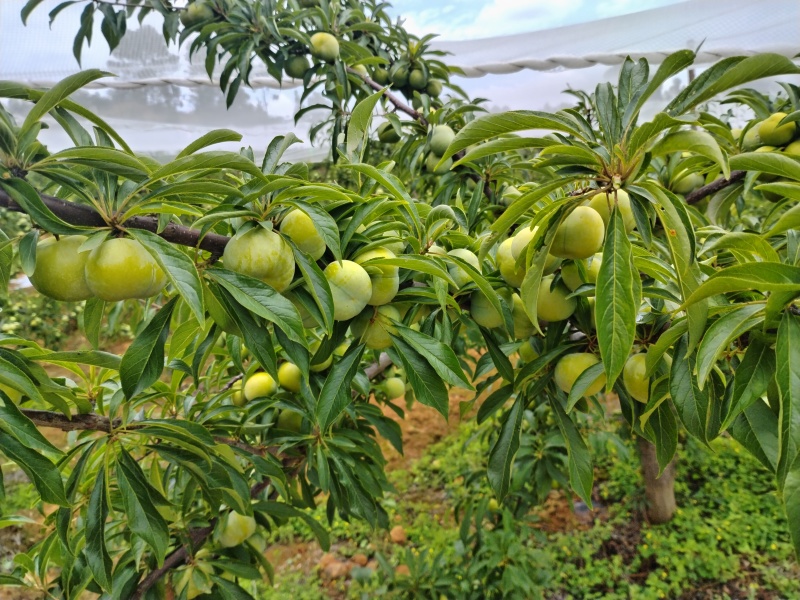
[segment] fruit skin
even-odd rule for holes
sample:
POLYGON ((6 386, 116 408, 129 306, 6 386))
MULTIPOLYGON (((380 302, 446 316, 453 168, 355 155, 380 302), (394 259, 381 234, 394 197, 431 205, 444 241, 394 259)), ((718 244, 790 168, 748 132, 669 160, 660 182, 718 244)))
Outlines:
POLYGON ((278 369, 278 383, 285 389, 295 393, 299 393, 301 389, 302 372, 298 366, 290 362, 283 362, 278 369))
POLYGON ((684 175, 672 184, 672 191, 677 194, 684 195, 688 194, 700 187, 705 183, 705 179, 700 173, 689 173, 684 175))
POLYGON ((780 112, 773 114, 762 122, 758 127, 758 134, 763 144, 775 146, 782 146, 790 142, 796 133, 796 122, 791 122, 781 126, 777 126, 783 118, 787 116, 786 113, 780 112))
MULTIPOLYGON (((504 323, 503 317, 492 305, 487 297, 481 291, 477 290, 470 295, 470 314, 475 322, 481 326, 490 329, 502 327, 504 323)), ((506 299, 510 300, 510 297, 506 299)))
POLYGON ((251 401, 257 398, 273 395, 277 390, 277 384, 271 375, 265 372, 257 372, 250 376, 245 383, 243 390, 245 399, 251 401))
POLYGON ((755 122, 747 131, 743 137, 741 143, 742 149, 746 151, 752 151, 764 144, 759 134, 759 129, 762 122, 755 122))
POLYGON ((429 80, 425 89, 426 93, 430 96, 435 98, 440 96, 443 90, 442 82, 434 79, 429 80))
MULTIPOLYGON (((512 237, 511 253, 513 260, 517 261, 522 253, 527 247, 535 235, 538 227, 531 228, 527 227, 523 227, 512 237)), ((547 275, 552 274, 558 268, 562 260, 549 253, 545 261, 544 274, 547 275)))
POLYGON ((622 376, 625 387, 631 397, 640 402, 647 404, 649 397, 649 379, 646 375, 646 354, 642 353, 630 355, 624 366, 622 376))
MULTIPOLYGON (((614 194, 609 194, 605 192, 601 192, 591 198, 588 206, 595 210, 601 217, 605 226, 608 225, 610 218, 610 209, 614 204, 614 194)), ((626 191, 621 189, 616 191, 616 197, 617 207, 620 211, 622 215, 624 224, 627 232, 631 232, 636 226, 635 218, 632 211, 629 194, 626 191)))
POLYGON ((452 166, 453 162, 452 158, 448 158, 437 170, 437 166, 441 158, 433 153, 429 153, 427 157, 425 165, 427 171, 437 175, 442 175, 447 173, 452 166))
MULTIPOLYGON (((372 265, 364 268, 371 280, 372 292, 368 304, 372 306, 379 306, 387 304, 393 300, 399 289, 399 268, 395 266, 380 266, 372 265)), ((390 249, 379 247, 356 256, 354 260, 360 265, 370 260, 384 258, 389 259, 397 257, 390 249)))
POLYGON ((387 397, 391 400, 405 396, 406 387, 405 389, 405 383, 400 377, 388 377, 382 385, 387 397))
POLYGON ((534 360, 540 356, 539 354, 533 347, 529 340, 523 342, 518 349, 518 353, 521 359, 525 362, 530 362, 534 360))
POLYGON ((363 77, 368 77, 369 73, 367 69, 364 65, 360 64, 356 65, 354 65, 351 67, 355 72, 356 70, 357 74, 363 77))
POLYGON ((389 72, 385 69, 377 66, 374 70, 372 78, 375 82, 381 85, 385 85, 389 83, 389 72))
POLYGON ((280 224, 280 231, 290 238, 302 251, 310 255, 314 261, 321 259, 327 247, 323 239, 314 225, 313 220, 304 211, 297 209, 293 209, 286 214, 280 224))
POLYGON ((784 148, 783 152, 788 155, 796 157, 800 157, 800 139, 789 144, 784 148))
MULTIPOLYGON (((599 358, 593 354, 589 353, 573 353, 565 356, 560 359, 556 365, 554 372, 554 379, 559 388, 566 393, 569 394, 575 382, 582 372, 591 366, 599 362, 599 358)), ((603 374, 598 377, 586 391, 584 397, 595 395, 602 390, 606 383, 606 376, 603 374)))
POLYGON ((603 243, 605 230, 603 220, 600 214, 592 208, 587 206, 578 206, 573 211, 559 226, 554 237, 550 250, 551 255, 561 258, 582 259, 591 256, 600 250, 603 243))
POLYGON ((424 72, 420 69, 412 69, 409 74, 408 82, 411 87, 416 90, 421 90, 425 89, 428 83, 428 80, 424 72))
POLYGON ((237 381, 230 387, 233 391, 231 398, 232 403, 236 406, 241 407, 245 405, 247 401, 244 397, 242 390, 242 381, 237 381))
POLYGON ((324 32, 317 32, 311 36, 310 40, 311 44, 310 50, 312 55, 327 62, 334 62, 339 56, 340 50, 338 40, 331 34, 324 32))
MULTIPOLYGON (((449 284, 449 288, 451 293, 455 292, 473 280, 464 268, 454 263, 448 263, 448 272, 456 285, 449 284)), ((479 272, 481 271, 479 259, 474 253, 469 250, 462 248, 458 248, 452 250, 447 253, 448 256, 452 256, 462 260, 472 266, 479 272)))
POLYGON ((443 156, 449 146, 455 138, 455 133, 452 128, 446 125, 439 125, 434 128, 431 138, 430 143, 431 152, 439 157, 443 156))
POLYGON ((351 319, 360 313, 367 305, 372 295, 372 285, 370 277, 366 270, 355 262, 348 260, 343 260, 330 263, 323 272, 330 286, 334 303, 334 320, 342 321, 351 319))
POLYGON ((58 241, 53 237, 37 243, 35 270, 30 279, 32 285, 39 293, 59 301, 77 301, 89 299, 93 295, 86 282, 85 267, 90 252, 78 252, 79 248, 87 238, 83 235, 61 237, 58 241))
POLYGON ((289 58, 284 65, 284 68, 286 75, 294 79, 303 79, 304 75, 310 68, 310 62, 306 56, 294 55, 289 58))
POLYGON ((166 284, 167 278, 161 268, 148 252, 138 241, 128 238, 114 238, 106 241, 90 252, 85 267, 86 285, 96 297, 109 302, 137 298, 148 298, 159 293, 166 284))
POLYGON ((389 78, 394 88, 403 88, 408 82, 408 68, 401 66, 392 68, 389 72, 389 78))
POLYGON ((291 432, 298 433, 301 431, 303 418, 301 414, 287 409, 280 410, 280 412, 276 421, 276 426, 280 429, 286 430, 291 432))
POLYGON ((381 350, 390 347, 392 343, 391 335, 397 333, 397 329, 393 322, 397 322, 401 321, 401 316, 398 310, 394 307, 390 305, 380 306, 375 313, 369 320, 365 330, 361 337, 367 348, 377 350, 381 350))
POLYGON ((502 278, 508 285, 518 288, 522 285, 526 272, 525 268, 521 266, 517 268, 516 261, 513 257, 511 248, 515 238, 508 238, 501 243, 498 247, 496 255, 496 262, 502 278))
POLYGON ((222 546, 228 548, 237 546, 241 544, 256 532, 256 522, 254 518, 250 516, 240 514, 232 510, 225 518, 219 537, 219 541, 222 546))
POLYGON ((537 308, 537 315, 540 319, 551 322, 561 321, 567 319, 574 313, 577 308, 577 298, 567 298, 571 291, 562 283, 557 284, 551 292, 551 285, 555 276, 551 275, 542 278, 538 293, 537 308))
POLYGON ((214 18, 214 13, 212 7, 202 2, 191 2, 185 9, 180 12, 180 20, 184 27, 188 28, 214 18))
POLYGON ((383 122, 378 126, 377 133, 379 141, 386 143, 395 143, 399 142, 401 138, 392 125, 388 122, 383 122))
POLYGON ((279 234, 257 226, 240 236, 235 236, 228 242, 223 253, 223 262, 226 268, 258 279, 269 285, 279 292, 283 291, 291 284, 295 270, 295 261, 291 248, 279 234))
POLYGON ((596 283, 602 259, 602 253, 597 253, 590 260, 589 264, 585 264, 586 280, 583 279, 577 266, 576 261, 562 265, 561 270, 561 276, 564 283, 571 291, 575 291, 579 287, 585 283, 596 283))

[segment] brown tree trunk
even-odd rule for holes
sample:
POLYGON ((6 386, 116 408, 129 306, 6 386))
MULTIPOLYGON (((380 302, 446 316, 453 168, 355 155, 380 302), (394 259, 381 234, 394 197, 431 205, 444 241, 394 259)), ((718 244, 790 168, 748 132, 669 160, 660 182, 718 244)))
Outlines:
POLYGON ((638 442, 647 503, 647 517, 650 522, 656 524, 665 523, 672 519, 677 507, 674 492, 674 486, 676 471, 676 460, 672 460, 660 477, 658 477, 659 469, 655 446, 640 436, 638 442))

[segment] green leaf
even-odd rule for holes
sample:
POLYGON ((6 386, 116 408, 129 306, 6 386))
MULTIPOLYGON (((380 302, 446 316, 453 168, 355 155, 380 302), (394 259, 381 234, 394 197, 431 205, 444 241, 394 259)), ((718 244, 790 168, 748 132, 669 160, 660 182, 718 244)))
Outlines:
POLYGON ((756 171, 769 174, 773 174, 782 177, 794 180, 800 180, 800 161, 779 152, 750 152, 732 156, 729 161, 730 168, 735 170, 756 171))
POLYGON ((733 57, 718 62, 695 79, 675 98, 668 105, 665 110, 668 114, 675 115, 683 113, 709 100, 727 90, 758 79, 779 75, 794 74, 800 73, 800 69, 788 58, 778 54, 764 53, 749 57, 733 57))
POLYGON ((164 368, 164 348, 168 335, 171 316, 177 302, 177 298, 173 298, 158 311, 153 317, 129 347, 122 358, 120 366, 120 380, 125 397, 129 400, 158 380, 164 368))
POLYGON ((89 350, 91 351, 66 351, 56 352, 46 351, 34 353, 25 352, 25 356, 32 360, 54 364, 65 363, 76 363, 98 367, 118 371, 120 368, 121 358, 117 355, 102 351, 89 350))
POLYGON ((491 230, 496 233, 505 233, 532 207, 538 202, 553 192, 563 188, 573 181, 575 177, 566 177, 545 185, 541 185, 517 198, 491 225, 491 230))
POLYGON ((166 241, 154 233, 145 230, 129 229, 128 233, 142 244, 167 275, 170 281, 181 295, 202 327, 205 322, 205 312, 202 285, 198 272, 193 260, 176 246, 166 241))
POLYGON ((23 414, 13 401, 8 397, 4 390, 0 390, 0 429, 15 438, 27 448, 54 455, 59 457, 64 453, 49 442, 42 434, 31 420, 23 414))
POLYGON ((711 413, 710 389, 701 390, 698 386, 694 376, 695 364, 694 358, 687 354, 688 342, 686 336, 682 336, 675 346, 670 376, 670 393, 680 419, 687 431, 702 442, 707 445, 709 441, 707 431, 711 413))
POLYGON ((12 273, 14 253, 13 246, 7 235, 0 229, 0 299, 4 299, 8 297, 8 288, 12 273))
POLYGON ((0 179, 0 185, 8 194, 33 220, 37 224, 49 232, 61 235, 86 234, 88 229, 70 225, 55 215, 44 203, 36 190, 24 180, 15 178, 9 179, 0 179))
POLYGON ((299 518, 307 524, 314 534, 323 550, 328 551, 330 547, 330 537, 327 530, 307 512, 299 510, 288 504, 269 501, 260 501, 254 505, 254 511, 265 512, 283 519, 295 518, 299 518))
POLYGON ((294 201, 293 203, 309 216, 312 219, 314 227, 333 254, 336 260, 341 260, 342 256, 339 227, 333 218, 323 207, 318 204, 308 202, 294 201))
POLYGON ((705 131, 695 130, 681 130, 668 134, 658 141, 651 150, 652 156, 660 156, 677 152, 683 152, 687 151, 704 156, 718 165, 726 178, 730 178, 730 167, 715 138, 705 131))
POLYGON ((74 92, 95 80, 105 77, 113 76, 113 74, 96 69, 89 69, 69 76, 63 79, 42 95, 28 114, 20 129, 20 138, 24 135, 51 110, 74 92))
POLYGON ((86 561, 95 580, 104 590, 111 591, 112 583, 112 561, 107 549, 105 541, 105 524, 108 514, 108 504, 106 495, 105 474, 105 469, 101 467, 98 472, 86 512, 86 528, 85 532, 86 542, 86 561))
POLYGON ((580 133, 568 119, 559 115, 535 111, 510 111, 502 113, 483 116, 472 121, 459 131, 456 137, 447 149, 441 158, 440 165, 449 157, 470 146, 488 139, 493 138, 510 133, 532 129, 541 129, 551 131, 557 131, 581 137, 580 133))
POLYGON ((149 487, 142 485, 144 475, 136 463, 129 465, 119 461, 116 470, 116 479, 122 500, 123 509, 127 518, 127 526, 153 549, 159 567, 163 564, 170 537, 167 524, 159 512, 151 499, 149 487))
POLYGON ((552 395, 549 398, 568 452, 568 465, 571 485, 573 489, 590 509, 592 505, 593 469, 591 454, 579 431, 556 397, 552 395))
POLYGON ((646 433, 651 437, 656 448, 656 456, 659 466, 659 477, 672 460, 677 449, 678 439, 678 425, 673 411, 669 402, 663 402, 658 405, 656 410, 652 413, 645 426, 646 433))
POLYGON ((273 323, 283 331, 290 339, 307 347, 301 316, 294 304, 268 285, 254 278, 232 271, 216 267, 206 270, 206 274, 223 287, 233 296, 235 300, 245 308, 273 323))
POLYGON ((782 214, 779 218, 764 235, 764 237, 771 237, 776 236, 790 230, 800 229, 800 204, 798 204, 793 207, 782 214))
POLYGON ((105 301, 95 298, 89 298, 84 305, 84 310, 79 317, 85 334, 92 347, 99 348, 99 338, 105 306, 105 301))
POLYGON ((423 404, 434 408, 447 419, 449 415, 449 398, 447 390, 442 380, 426 359, 409 344, 402 339, 393 336, 394 353, 403 364, 407 378, 418 400, 423 404))
POLYGON ((627 235, 621 211, 614 209, 607 230, 603 251, 604 259, 601 264, 597 280, 595 313, 598 343, 607 378, 606 391, 610 390, 622 371, 633 346, 636 327, 636 317, 641 301, 641 285, 638 271, 633 262, 632 247, 627 235))
POLYGON ((769 262, 781 262, 778 254, 772 246, 758 234, 742 232, 731 232, 720 237, 712 244, 706 248, 706 252, 710 253, 715 250, 740 250, 759 258, 764 261, 769 262))
POLYGON ((209 132, 192 142, 177 155, 175 159, 179 159, 189 155, 193 154, 199 150, 212 145, 228 142, 238 142, 242 140, 242 135, 235 131, 227 129, 217 129, 209 132))
POLYGON ((170 176, 194 171, 228 169, 242 171, 260 180, 264 179, 262 172, 254 163, 237 153, 225 151, 210 151, 178 158, 152 173, 149 181, 144 183, 142 187, 147 187, 153 183, 170 176))
POLYGON ((358 370, 365 347, 362 343, 358 345, 353 344, 341 359, 336 362, 330 370, 318 398, 316 413, 317 422, 322 431, 326 431, 330 426, 352 401, 351 383, 358 370))
POLYGON ((425 358, 431 366, 444 381, 453 386, 459 386, 470 391, 474 389, 461 367, 457 357, 451 347, 423 333, 398 324, 396 326, 399 336, 425 358))
POLYGON ((24 235, 21 239, 18 246, 18 250, 20 265, 26 276, 30 277, 34 274, 36 262, 37 246, 39 235, 39 230, 31 230, 24 235))
POLYGON ((292 243, 290 243, 294 253, 296 263, 301 272, 307 288, 320 310, 324 322, 323 324, 327 333, 332 333, 334 324, 333 313, 333 299, 329 284, 326 277, 315 261, 302 252, 292 243))
POLYGON ((514 391, 514 386, 510 384, 501 387, 488 396, 481 405, 478 411, 476 418, 478 424, 483 423, 509 399, 514 391))
POLYGON ((776 354, 777 364, 776 379, 780 400, 778 439, 779 451, 777 469, 778 487, 782 489, 789 472, 797 468, 800 449, 800 317, 786 310, 778 328, 776 344, 776 354))
POLYGON ((346 141, 346 157, 352 162, 361 162, 366 148, 369 137, 369 128, 373 112, 377 103, 383 95, 385 91, 385 89, 375 93, 360 101, 353 110, 348 123, 346 141))
POLYGON ((796 557, 800 560, 800 464, 795 463, 794 468, 787 474, 786 481, 784 486, 783 499, 792 542, 795 550, 796 557))
POLYGON ((718 271, 713 274, 685 300, 684 305, 688 306, 705 299, 720 294, 750 290, 757 290, 762 293, 786 291, 790 292, 800 290, 800 268, 779 263, 760 262, 735 265, 718 271))
POLYGON ((732 437, 743 446, 769 470, 775 472, 778 459, 778 417, 767 404, 759 400, 743 411, 733 422, 729 430, 732 437))
POLYGON ((751 406, 765 394, 770 383, 776 372, 776 360, 774 348, 759 337, 752 336, 744 356, 735 370, 730 408, 722 426, 723 430, 727 429, 740 414, 751 406))
POLYGON ((280 158, 290 146, 301 141, 292 132, 284 136, 276 136, 270 143, 265 154, 262 164, 262 171, 265 175, 274 173, 278 166, 280 158))
POLYGON ((656 73, 641 93, 636 93, 631 101, 627 106, 623 118, 623 123, 627 130, 632 125, 636 123, 640 110, 649 97, 660 88, 662 83, 668 79, 693 63, 695 58, 694 52, 687 50, 681 50, 668 56, 661 64, 656 73))
POLYGON ((33 483, 44 502, 64 506, 69 506, 60 472, 52 462, 37 452, 24 446, 15 438, 4 432, 0 432, 0 449, 7 457, 18 465, 28 476, 33 483))
POLYGON ((520 445, 521 426, 524 409, 524 403, 523 396, 518 396, 500 427, 499 435, 490 451, 488 462, 488 476, 489 482, 497 498, 501 501, 508 495, 511 479, 511 472, 514 459, 520 445))
POLYGON ((479 145, 468 151, 465 156, 453 163, 454 167, 496 154, 516 151, 531 148, 543 148, 559 143, 555 140, 544 138, 510 137, 490 141, 479 145))
POLYGON ((0 383, 10 387, 21 392, 26 396, 38 402, 45 402, 39 389, 34 383, 26 372, 25 372, 16 364, 0 356, 0 383))
POLYGON ((737 338, 764 320, 763 311, 765 305, 757 303, 738 307, 714 322, 708 329, 697 350, 697 379, 698 387, 702 390, 709 375, 716 364, 721 353, 728 348, 733 339, 737 338))

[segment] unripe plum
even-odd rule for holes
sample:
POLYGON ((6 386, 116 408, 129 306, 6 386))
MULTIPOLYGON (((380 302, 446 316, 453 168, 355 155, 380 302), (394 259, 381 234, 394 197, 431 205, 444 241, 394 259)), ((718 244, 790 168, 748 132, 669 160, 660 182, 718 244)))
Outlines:
POLYGON ((447 125, 438 125, 433 130, 430 143, 431 152, 438 157, 443 156, 449 146, 455 138, 455 133, 452 128, 447 125))
POLYGON ((743 136, 741 144, 743 150, 748 151, 752 151, 765 144, 764 143, 759 134, 759 129, 762 122, 757 122, 752 125, 743 136))
MULTIPOLYGON (((333 361, 333 354, 330 354, 324 361, 314 364, 309 367, 312 372, 320 372, 325 370, 329 368, 333 361)), ((321 341, 315 339, 309 346, 309 350, 313 361, 315 355, 319 349, 321 345, 321 341)))
POLYGON ((646 375, 646 354, 642 353, 630 355, 624 366, 622 375, 625 387, 631 397, 642 403, 647 403, 649 398, 649 379, 646 375))
POLYGON ((287 76, 294 79, 303 79, 304 75, 311 68, 307 56, 295 55, 289 58, 284 65, 284 69, 287 76))
POLYGON ((435 98, 441 95, 443 88, 442 84, 439 80, 432 79, 428 81, 425 91, 428 95, 435 98))
POLYGON ((684 195, 688 194, 700 187, 705 183, 704 177, 698 173, 687 173, 672 184, 672 191, 677 194, 684 195))
POLYGON ((382 123, 378 126, 377 133, 379 140, 384 143, 396 143, 400 141, 400 137, 392 125, 388 121, 382 123))
POLYGON ((302 373, 299 367, 293 363, 289 362, 283 362, 278 369, 278 381, 281 387, 295 393, 299 393, 301 389, 302 373))
POLYGON ((89 299, 93 294, 86 281, 85 268, 90 253, 77 251, 86 240, 86 236, 77 235, 60 237, 59 241, 52 237, 37 244, 35 269, 30 278, 31 284, 39 293, 59 301, 77 301, 89 299))
MULTIPOLYGON (((615 195, 614 193, 601 192, 593 196, 590 200, 588 206, 595 210, 601 217, 605 226, 609 223, 611 213, 611 209, 614 205, 615 195)), ((620 211, 622 216, 626 231, 631 232, 636 226, 635 218, 631 206, 630 198, 628 194, 625 190, 620 189, 616 191, 616 206, 620 211)))
POLYGON ((243 388, 244 396, 247 401, 251 401, 257 398, 273 395, 277 390, 277 384, 271 375, 265 372, 257 372, 248 378, 243 388))
POLYGON ((440 160, 440 156, 435 155, 434 153, 430 153, 427 157, 425 165, 427 171, 437 175, 442 175, 447 173, 451 168, 453 163, 452 158, 448 158, 438 169, 437 166, 440 160))
POLYGON ((223 253, 223 262, 226 268, 260 280, 269 285, 279 292, 283 292, 291 283, 295 270, 295 262, 293 253, 290 247, 281 236, 274 232, 260 227, 256 227, 241 235, 234 236, 228 243, 223 253))
POLYGON ((763 144, 775 146, 782 146, 790 142, 796 133, 796 122, 790 122, 778 127, 778 125, 783 118, 787 116, 786 113, 780 112, 773 114, 762 122, 758 128, 758 134, 763 144))
POLYGON ((502 315, 494 308, 487 297, 481 291, 477 290, 470 295, 470 313, 474 321, 481 326, 489 329, 501 327, 504 322, 502 315))
POLYGON ((496 260, 498 268, 502 277, 506 283, 513 287, 519 288, 522 284, 527 270, 523 266, 517 267, 516 261, 513 257, 511 248, 515 238, 508 238, 501 243, 498 247, 496 255, 496 260))
POLYGON ((579 261, 573 261, 562 265, 561 270, 561 274, 562 280, 571 291, 575 291, 579 287, 585 283, 596 283, 602 259, 602 253, 597 253, 592 258, 587 261, 583 261, 586 275, 584 280, 576 263, 579 261))
POLYGON ((276 421, 276 426, 280 429, 296 433, 301 432, 303 418, 301 414, 287 409, 280 410, 280 412, 276 421))
POLYGON ((325 242, 315 226, 313 221, 303 210, 293 209, 285 215, 280 225, 280 231, 287 236, 297 245, 299 249, 308 254, 316 261, 321 258, 327 248, 325 242))
POLYGON ((228 548, 237 546, 241 544, 256 532, 256 522, 254 518, 250 516, 242 515, 232 510, 225 518, 222 529, 219 536, 219 541, 222 546, 228 548))
POLYGON ((575 311, 577 307, 577 298, 568 298, 570 291, 563 283, 559 283, 551 290, 554 275, 550 275, 542 278, 539 289, 537 304, 537 315, 540 319, 551 322, 561 321, 570 317, 575 311))
POLYGON ((405 395, 406 387, 405 383, 400 377, 388 377, 384 382, 383 387, 387 397, 390 399, 394 399, 399 398, 405 395))
MULTIPOLYGON (((370 278, 372 291, 368 304, 374 306, 386 305, 393 300, 399 289, 399 267, 390 265, 373 265, 364 267, 370 278)), ((391 259, 396 257, 395 253, 385 248, 379 247, 356 256, 354 260, 359 266, 373 259, 391 259)))
POLYGON ((512 315, 514 330, 513 332, 516 339, 524 339, 529 337, 534 331, 534 327, 524 308, 524 306, 519 294, 515 293, 512 296, 512 315))
MULTIPOLYGON (((566 393, 569 394, 576 381, 583 371, 599 362, 599 358, 595 355, 591 353, 575 353, 568 354, 561 358, 556 365, 554 372, 554 379, 559 388, 566 393)), ((606 374, 600 374, 585 392, 584 397, 595 395, 602 390, 606 383, 606 374)))
MULTIPOLYGON (((539 227, 523 227, 516 233, 512 239, 511 250, 511 255, 514 261, 517 261, 534 237, 539 227)), ((561 259, 550 253, 547 256, 543 273, 546 275, 553 273, 561 263, 561 259)))
POLYGON ((323 272, 329 284, 333 298, 334 306, 334 320, 339 321, 349 320, 359 314, 367 305, 372 296, 372 285, 370 277, 366 270, 355 262, 346 260, 336 261, 329 264, 323 272))
POLYGON ((592 208, 587 206, 578 206, 573 211, 559 226, 556 232, 551 246, 550 253, 560 258, 567 258, 576 259, 587 258, 600 250, 604 239, 604 221, 600 214, 592 208))
POLYGON ((106 241, 91 251, 85 265, 85 276, 87 286, 96 297, 109 302, 135 298, 147 298, 158 294, 166 284, 168 278, 153 257, 138 241, 128 238, 114 238, 106 241))
POLYGON ((392 343, 391 335, 397 333, 397 329, 394 322, 399 322, 401 318, 399 311, 391 305, 379 306, 370 320, 361 338, 368 348, 376 350, 381 350, 390 347, 392 343))
POLYGON ((416 90, 424 90, 428 83, 428 80, 424 72, 420 69, 412 69, 409 75, 408 82, 411 87, 416 90))
POLYGON ((317 32, 311 36, 310 40, 311 44, 310 50, 313 55, 318 58, 327 62, 334 62, 339 56, 340 50, 338 40, 331 34, 324 32, 317 32))
MULTIPOLYGON (((448 272, 456 285, 449 284, 449 288, 452 294, 473 280, 464 268, 452 262, 448 264, 448 272)), ((447 255, 455 257, 467 263, 473 267, 479 272, 481 271, 479 259, 474 253, 467 249, 463 248, 457 248, 448 252, 447 255)))

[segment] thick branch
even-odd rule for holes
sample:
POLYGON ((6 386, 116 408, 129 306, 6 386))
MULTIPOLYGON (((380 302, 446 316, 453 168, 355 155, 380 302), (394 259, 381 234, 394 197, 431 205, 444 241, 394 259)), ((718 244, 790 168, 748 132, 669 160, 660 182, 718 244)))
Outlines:
MULTIPOLYGON (((198 230, 170 223, 163 231, 158 232, 158 221, 157 217, 137 216, 125 221, 121 226, 130 229, 142 229, 156 233, 166 241, 184 246, 195 247, 208 251, 217 256, 221 256, 229 238, 220 234, 208 233, 204 235, 198 230)), ((92 208, 46 195, 40 194, 44 204, 57 216, 71 225, 93 227, 103 227, 108 225, 100 214, 92 208)), ((25 212, 4 190, 0 189, 0 206, 16 212, 25 212)))
POLYGON ((719 179, 707 185, 703 186, 692 192, 685 197, 686 203, 691 205, 698 202, 702 199, 719 191, 743 179, 747 171, 732 171, 729 179, 719 179))
POLYGON ((93 413, 85 414, 77 414, 69 418, 60 413, 42 410, 24 409, 20 411, 33 422, 38 427, 50 427, 66 431, 75 431, 84 430, 101 431, 107 433, 112 432, 112 423, 107 417, 93 413))
MULTIPOLYGON (((395 95, 387 90, 384 95, 395 107, 417 121, 425 127, 429 124, 422 114, 417 111, 412 107, 406 104, 395 95)), ((376 91, 381 91, 385 87, 371 79, 368 75, 364 75, 349 66, 346 71, 359 77, 371 88, 376 91)))

